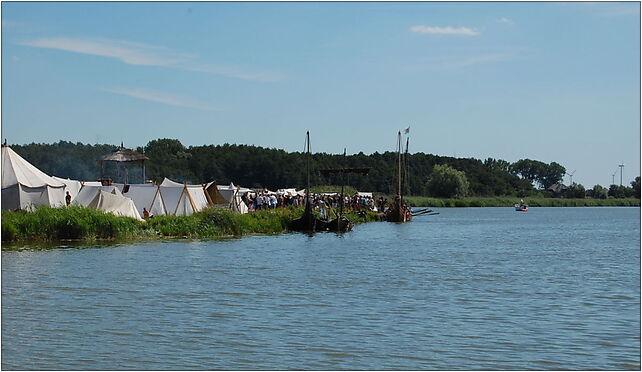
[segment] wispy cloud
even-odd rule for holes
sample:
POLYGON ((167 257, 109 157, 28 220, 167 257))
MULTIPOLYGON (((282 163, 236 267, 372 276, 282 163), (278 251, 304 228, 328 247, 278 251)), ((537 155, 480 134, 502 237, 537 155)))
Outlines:
POLYGON ((514 21, 511 19, 504 17, 502 17, 497 20, 498 23, 510 24, 510 25, 514 24, 514 21))
POLYGON ((114 88, 112 89, 104 89, 105 91, 117 94, 131 97, 143 100, 175 106, 199 109, 202 110, 215 111, 220 110, 220 108, 195 101, 186 97, 171 94, 164 92, 146 89, 136 88, 132 89, 114 88))
POLYGON ((120 40, 98 39, 49 38, 40 39, 19 43, 22 45, 34 47, 54 49, 84 54, 113 58, 117 59, 127 64, 136 65, 173 67, 194 58, 196 56, 177 53, 166 48, 120 40))
POLYGON ((506 52, 498 52, 496 53, 490 53, 462 56, 435 56, 422 59, 407 67, 412 71, 422 71, 426 70, 439 71, 455 71, 479 65, 504 62, 513 59, 518 58, 514 54, 506 52))
POLYGON ((474 36, 479 34, 479 31, 466 27, 459 27, 457 28, 448 26, 448 27, 427 26, 421 25, 411 26, 410 30, 414 32, 428 34, 434 34, 457 35, 474 36))
POLYGON ((158 46, 128 41, 97 38, 93 39, 83 38, 69 38, 60 37, 56 38, 43 38, 19 43, 19 44, 32 47, 54 49, 83 54, 92 55, 116 59, 126 64, 144 66, 157 66, 191 71, 211 73, 228 77, 261 82, 274 82, 283 79, 281 75, 268 72, 258 72, 244 69, 234 66, 228 66, 204 63, 198 60, 198 55, 194 54, 178 52, 165 47, 158 46))

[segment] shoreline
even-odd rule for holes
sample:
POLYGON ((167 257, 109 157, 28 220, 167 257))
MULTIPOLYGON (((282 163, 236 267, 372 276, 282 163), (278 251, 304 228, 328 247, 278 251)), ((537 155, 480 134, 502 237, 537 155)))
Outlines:
MULTIPOLYGON (((436 198, 417 196, 408 196, 404 198, 408 204, 415 207, 451 208, 470 207, 513 207, 521 199, 518 197, 475 197, 458 199, 450 198, 436 198)), ((634 198, 610 199, 573 199, 551 198, 523 197, 524 203, 530 207, 640 207, 640 199, 634 198)))
MULTIPOLYGON (((110 243, 122 241, 127 242, 181 239, 205 239, 220 240, 253 235, 278 235, 291 232, 288 228, 290 222, 303 214, 303 208, 282 208, 271 210, 263 210, 245 214, 236 214, 227 209, 209 208, 189 216, 157 216, 143 222, 127 217, 117 216, 97 210, 74 206, 61 208, 39 207, 32 212, 20 211, 2 211, 2 241, 4 250, 6 245, 64 243, 110 243)), ((379 217, 375 211, 360 215, 354 212, 344 214, 356 224, 376 221, 379 217)))

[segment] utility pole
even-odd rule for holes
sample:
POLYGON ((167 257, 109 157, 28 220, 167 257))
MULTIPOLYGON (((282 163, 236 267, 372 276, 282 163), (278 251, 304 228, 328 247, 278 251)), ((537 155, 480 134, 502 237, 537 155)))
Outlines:
POLYGON ((622 186, 623 176, 623 170, 624 164, 621 164, 619 165, 620 169, 621 176, 620 179, 620 186, 622 186))

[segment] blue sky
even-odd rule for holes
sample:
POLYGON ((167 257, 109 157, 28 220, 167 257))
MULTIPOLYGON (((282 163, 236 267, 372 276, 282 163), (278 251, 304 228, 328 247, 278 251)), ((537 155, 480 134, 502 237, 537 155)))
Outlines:
POLYGON ((2 2, 2 135, 9 143, 54 142, 59 140, 139 146, 158 138, 177 138, 185 145, 236 143, 302 151, 306 129, 311 131, 313 151, 333 153, 367 153, 394 151, 397 131, 410 125, 410 151, 448 156, 504 159, 511 162, 524 158, 558 162, 574 173, 573 180, 588 186, 610 184, 619 163, 624 162, 624 183, 640 174, 640 3, 273 3, 90 3, 2 2))

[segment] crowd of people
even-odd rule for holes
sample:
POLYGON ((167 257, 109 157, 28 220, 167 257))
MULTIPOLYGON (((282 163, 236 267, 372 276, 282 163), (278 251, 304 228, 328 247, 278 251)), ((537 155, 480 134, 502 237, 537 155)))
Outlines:
MULTIPOLYGON (((305 195, 297 195, 281 194, 260 192, 258 193, 247 193, 242 196, 242 200, 247 206, 249 211, 252 212, 257 210, 272 209, 291 206, 296 207, 305 205, 305 195)), ((344 195, 343 208, 348 211, 379 211, 383 210, 387 202, 381 196, 377 201, 370 195, 363 195, 358 193, 352 196, 344 195)), ((332 193, 324 194, 310 194, 311 206, 320 213, 322 217, 327 217, 330 210, 339 210, 341 206, 341 195, 332 193)))

